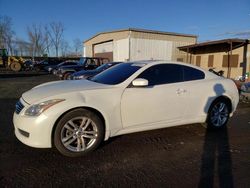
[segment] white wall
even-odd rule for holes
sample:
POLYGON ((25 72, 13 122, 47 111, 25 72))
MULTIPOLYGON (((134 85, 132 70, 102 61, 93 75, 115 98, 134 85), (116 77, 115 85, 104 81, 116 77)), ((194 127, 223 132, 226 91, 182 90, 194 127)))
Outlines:
POLYGON ((174 51, 173 49, 174 45, 172 41, 161 40, 149 39, 134 38, 130 38, 130 42, 129 43, 129 38, 124 38, 126 39, 117 40, 99 44, 94 46, 94 52, 96 53, 113 52, 113 61, 126 61, 131 60, 129 61, 142 60, 172 60, 172 58, 174 51), (130 52, 129 49, 129 44, 130 46, 130 52))
POLYGON ((129 40, 127 37, 126 39, 123 39, 115 41, 114 42, 113 48, 114 46, 113 51, 113 61, 127 61, 129 58, 129 40))
POLYGON ((131 61, 136 60, 171 60, 172 58, 172 45, 173 45, 171 41, 149 39, 131 38, 130 45, 130 59, 131 61))
POLYGON ((83 52, 82 56, 85 57, 86 57, 86 48, 87 47, 83 46, 83 52))

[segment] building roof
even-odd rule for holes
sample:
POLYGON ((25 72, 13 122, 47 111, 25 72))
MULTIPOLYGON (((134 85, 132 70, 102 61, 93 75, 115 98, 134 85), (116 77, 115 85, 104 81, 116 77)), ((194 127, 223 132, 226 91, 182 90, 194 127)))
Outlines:
POLYGON ((165 35, 182 36, 187 37, 191 37, 195 38, 199 37, 197 35, 187 34, 180 33, 170 32, 161 31, 153 30, 142 29, 136 28, 126 28, 128 29, 112 30, 114 31, 101 32, 88 39, 84 41, 84 43, 102 34, 114 33, 118 32, 129 31, 139 32, 146 33, 158 34, 165 35))
POLYGON ((194 54, 208 53, 219 52, 227 52, 231 50, 231 46, 232 48, 232 50, 243 46, 246 44, 249 44, 249 41, 246 39, 230 38, 232 39, 226 39, 211 41, 199 43, 191 45, 183 46, 179 47, 178 46, 179 50, 194 54))

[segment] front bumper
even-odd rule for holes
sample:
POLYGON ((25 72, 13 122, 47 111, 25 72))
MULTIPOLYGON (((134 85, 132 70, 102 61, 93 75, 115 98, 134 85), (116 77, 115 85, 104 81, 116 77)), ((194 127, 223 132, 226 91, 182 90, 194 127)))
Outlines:
POLYGON ((22 117, 22 116, 15 113, 14 114, 13 121, 15 129, 15 134, 19 141, 29 146, 39 148, 48 148, 52 147, 51 140, 52 127, 48 126, 50 122, 48 117, 45 117, 42 113, 39 117, 33 118, 35 117, 22 117))
POLYGON ((13 121, 15 132, 16 137, 23 143, 29 146, 39 148, 48 148, 52 147, 52 132, 53 126, 56 121, 56 117, 54 116, 49 116, 45 114, 44 113, 36 117, 31 117, 24 115, 24 112, 27 108, 27 104, 25 104, 23 100, 22 103, 25 106, 19 114, 18 115, 15 111, 13 117, 13 121))

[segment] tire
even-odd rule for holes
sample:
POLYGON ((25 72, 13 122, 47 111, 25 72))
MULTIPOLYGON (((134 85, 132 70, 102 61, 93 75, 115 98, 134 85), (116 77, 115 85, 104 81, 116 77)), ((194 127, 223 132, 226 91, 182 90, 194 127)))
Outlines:
POLYGON ((63 80, 68 80, 68 78, 69 78, 71 73, 65 73, 63 76, 63 80))
POLYGON ((22 66, 19 62, 12 62, 10 65, 10 69, 13 71, 18 72, 21 70, 22 66))
POLYGON ((94 113, 88 110, 84 109, 77 109, 71 111, 66 114, 60 119, 56 125, 54 135, 54 144, 58 151, 62 154, 69 157, 77 157, 85 155, 90 152, 96 149, 104 139, 104 125, 101 119, 94 113))
POLYGON ((206 128, 215 130, 217 129, 221 129, 225 128, 229 119, 230 110, 230 106, 227 100, 223 99, 219 99, 219 100, 214 101, 210 107, 208 113, 207 119, 205 124, 204 125, 206 128))

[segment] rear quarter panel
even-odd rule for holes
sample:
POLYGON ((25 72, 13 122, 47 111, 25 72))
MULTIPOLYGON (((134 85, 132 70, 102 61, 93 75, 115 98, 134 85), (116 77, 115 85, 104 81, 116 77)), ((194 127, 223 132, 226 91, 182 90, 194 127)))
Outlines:
MULTIPOLYGON (((207 98, 207 102, 203 104, 205 105, 204 112, 207 113, 213 101, 217 98, 221 96, 224 96, 230 99, 232 104, 232 112, 234 112, 235 111, 239 101, 239 96, 237 88, 232 80, 220 77, 205 81, 206 89, 203 91, 208 93, 206 94, 207 98)), ((203 102, 205 102, 204 100, 203 102)))
POLYGON ((201 80, 186 82, 185 84, 185 88, 187 91, 186 95, 185 108, 185 114, 183 119, 187 120, 187 122, 205 122, 206 120, 208 111, 210 107, 214 100, 221 96, 224 96, 230 99, 232 103, 232 112, 234 112, 237 106, 239 99, 238 93, 237 89, 235 85, 231 80, 222 78, 220 77, 213 77, 215 78, 204 79, 206 80, 201 80))

